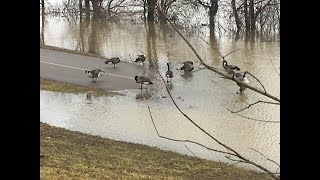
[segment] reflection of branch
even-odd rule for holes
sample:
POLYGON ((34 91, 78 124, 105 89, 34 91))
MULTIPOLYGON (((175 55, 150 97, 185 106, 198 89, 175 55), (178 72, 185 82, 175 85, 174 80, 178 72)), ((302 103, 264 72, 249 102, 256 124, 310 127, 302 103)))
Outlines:
POLYGON ((172 141, 181 142, 186 142, 196 144, 209 150, 217 152, 226 154, 234 156, 236 156, 236 155, 229 152, 225 152, 225 151, 218 150, 211 148, 208 147, 201 144, 200 143, 189 140, 179 140, 171 138, 170 138, 160 135, 155 125, 150 109, 150 108, 148 105, 149 114, 152 121, 154 127, 157 133, 157 134, 160 138, 167 139, 172 141))
POLYGON ((252 148, 248 148, 258 153, 264 157, 268 160, 272 162, 277 165, 278 165, 279 169, 280 168, 280 164, 276 162, 275 161, 270 159, 271 158, 266 157, 265 155, 258 151, 252 148))
POLYGON ((266 101, 262 101, 260 100, 254 103, 250 104, 246 107, 237 111, 232 111, 232 113, 237 113, 249 108, 252 106, 253 106, 259 103, 264 103, 271 104, 280 105, 280 103, 270 102, 266 101))
POLYGON ((251 120, 262 122, 273 123, 281 123, 278 121, 269 121, 261 120, 254 118, 249 117, 239 114, 233 112, 235 111, 233 111, 228 108, 226 109, 228 110, 232 113, 233 113, 238 116, 251 120))

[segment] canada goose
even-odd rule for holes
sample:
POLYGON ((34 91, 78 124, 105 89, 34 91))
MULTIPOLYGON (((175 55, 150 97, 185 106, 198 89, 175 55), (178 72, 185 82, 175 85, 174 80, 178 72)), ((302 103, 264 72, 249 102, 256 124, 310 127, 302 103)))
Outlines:
POLYGON ((240 68, 238 66, 232 65, 228 65, 227 61, 225 60, 223 60, 223 66, 226 71, 230 73, 230 72, 235 70, 240 71, 240 68))
POLYGON ((153 84, 150 80, 149 78, 142 76, 135 76, 135 80, 136 82, 141 84, 141 88, 140 88, 142 92, 142 84, 147 84, 145 85, 153 84))
POLYGON ((173 73, 170 69, 169 67, 169 63, 167 63, 168 70, 166 71, 167 83, 169 83, 168 78, 170 78, 170 83, 171 81, 171 80, 173 77, 173 73))
POLYGON ((185 74, 186 72, 190 72, 194 69, 193 65, 193 62, 191 61, 186 61, 182 63, 184 64, 180 69, 180 70, 184 70, 185 74))
POLYGON ((185 61, 181 63, 185 64, 189 64, 193 65, 193 62, 191 61, 185 61))
POLYGON ((105 72, 99 69, 94 69, 92 70, 86 70, 85 73, 90 74, 87 76, 93 79, 92 83, 93 82, 96 82, 97 78, 97 77, 102 76, 102 73, 100 72, 105 72))
POLYGON ((115 69, 115 64, 119 63, 120 62, 120 58, 118 57, 113 57, 111 58, 106 61, 105 60, 105 64, 108 64, 110 61, 114 66, 115 69))
POLYGON ((135 62, 139 63, 138 64, 139 66, 141 61, 142 65, 146 59, 146 56, 144 55, 138 55, 138 58, 136 58, 135 62))
MULTIPOLYGON (((245 84, 249 84, 249 82, 247 78, 245 76, 247 72, 246 70, 244 73, 235 73, 235 75, 236 79, 245 84)), ((239 83, 236 84, 241 88, 235 93, 239 93, 242 94, 245 89, 246 89, 248 88, 239 83)))

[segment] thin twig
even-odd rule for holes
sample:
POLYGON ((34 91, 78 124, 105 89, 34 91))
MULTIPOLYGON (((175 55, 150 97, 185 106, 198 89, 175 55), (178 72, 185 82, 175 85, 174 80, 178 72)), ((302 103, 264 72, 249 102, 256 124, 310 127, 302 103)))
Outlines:
MULTIPOLYGON (((184 145, 192 154, 200 160, 200 162, 204 164, 210 168, 212 168, 209 164, 201 160, 201 158, 199 158, 193 151, 192 152, 190 148, 189 148, 185 145, 184 145)), ((226 175, 228 172, 228 175, 232 175, 227 171, 226 171, 224 167, 223 168, 221 161, 220 163, 220 160, 218 164, 217 162, 218 166, 220 166, 220 168, 226 175)))
POLYGON ((223 55, 224 58, 231 54, 232 53, 237 51, 241 49, 236 49, 228 53, 224 56, 223 55))
POLYGON ((196 144, 207 149, 212 151, 221 153, 230 155, 235 156, 236 156, 236 155, 229 152, 227 152, 219 150, 214 149, 201 144, 200 143, 189 140, 181 140, 170 138, 160 135, 157 129, 152 116, 150 109, 150 108, 148 105, 149 114, 152 121, 154 127, 158 136, 161 138, 166 139, 173 141, 180 142, 186 142, 196 144))
MULTIPOLYGON (((261 120, 254 118, 249 117, 236 113, 234 113, 234 114, 243 118, 255 121, 267 123, 281 123, 278 121, 269 121, 261 120)), ((228 108, 226 109, 228 110, 232 113, 234 112, 228 108)))
POLYGON ((229 156, 230 157, 226 156, 225 155, 226 158, 232 161, 236 161, 237 162, 232 165, 239 163, 247 163, 245 161, 241 160, 237 160, 233 159, 229 156))
POLYGON ((248 74, 257 80, 259 83, 263 88, 265 93, 267 93, 265 88, 258 78, 257 78, 249 72, 247 71, 246 70, 247 74, 248 74))
POLYGON ((274 164, 278 165, 279 169, 280 168, 280 164, 269 158, 262 153, 252 148, 248 148, 258 153, 264 157, 268 160, 274 163, 274 164))
POLYGON ((280 74, 275 67, 270 57, 269 59, 270 61, 277 74, 280 76, 280 74))
POLYGON ((280 105, 280 103, 265 101, 260 100, 258 101, 257 101, 254 103, 248 105, 248 106, 237 111, 233 111, 232 113, 237 113, 247 109, 250 108, 250 107, 255 105, 259 103, 264 103, 269 104, 280 105))

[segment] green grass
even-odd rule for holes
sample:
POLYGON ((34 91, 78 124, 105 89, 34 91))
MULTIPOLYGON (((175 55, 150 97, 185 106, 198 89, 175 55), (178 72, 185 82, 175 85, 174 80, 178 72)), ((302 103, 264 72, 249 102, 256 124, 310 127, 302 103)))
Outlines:
POLYGON ((43 179, 198 179, 204 180, 207 179, 224 180, 247 179, 255 179, 263 180, 272 179, 268 175, 222 163, 197 158, 155 148, 143 145, 111 140, 78 132, 71 131, 61 128, 53 127, 40 122, 40 178, 43 179))
POLYGON ((101 96, 106 96, 125 95, 117 92, 114 92, 106 91, 89 87, 82 86, 68 83, 62 82, 46 79, 40 78, 40 88, 41 90, 45 90, 57 92, 76 93, 90 93, 91 95, 96 97, 101 96))

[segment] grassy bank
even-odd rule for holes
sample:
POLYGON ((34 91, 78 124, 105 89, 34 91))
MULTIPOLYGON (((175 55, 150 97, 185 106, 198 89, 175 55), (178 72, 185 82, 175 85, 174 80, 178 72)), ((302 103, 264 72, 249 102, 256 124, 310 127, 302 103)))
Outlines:
POLYGON ((243 179, 272 179, 265 174, 240 168, 234 166, 201 159, 158 149, 147 146, 111 140, 78 132, 71 131, 61 128, 53 127, 40 122, 40 178, 43 179, 202 179, 228 180, 243 179))
POLYGON ((57 92, 76 93, 90 93, 91 95, 96 97, 101 96, 108 96, 123 95, 123 94, 116 92, 111 92, 93 88, 89 87, 82 86, 68 83, 51 80, 42 78, 40 78, 40 88, 41 90, 45 90, 57 92))

